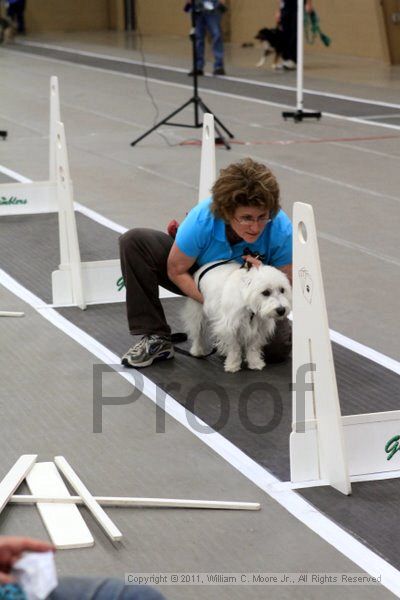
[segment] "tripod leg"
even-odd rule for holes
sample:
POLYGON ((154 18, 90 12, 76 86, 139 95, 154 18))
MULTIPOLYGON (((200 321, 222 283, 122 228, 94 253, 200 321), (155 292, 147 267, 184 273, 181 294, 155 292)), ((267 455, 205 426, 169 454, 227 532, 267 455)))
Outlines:
POLYGON ((134 146, 140 141, 146 137, 151 133, 156 130, 159 126, 163 124, 167 124, 167 122, 177 114, 183 110, 193 102, 192 98, 189 100, 177 109, 171 113, 166 117, 151 128, 142 135, 132 142, 131 141, 131 146, 134 146))
POLYGON ((218 124, 229 136, 233 140, 234 136, 225 126, 218 118, 204 103, 201 99, 199 99, 199 103, 203 111, 209 113, 213 114, 214 118, 214 119, 218 124))
MULTIPOLYGON (((227 150, 231 150, 231 147, 215 123, 214 124, 214 128, 218 136, 218 141, 222 142, 227 150)), ((203 113, 208 113, 212 114, 210 110, 204 105, 200 99, 198 99, 198 103, 200 107, 203 111, 203 113)), ((213 117, 215 121, 217 120, 213 114, 213 117)))
POLYGON ((218 137, 217 137, 216 141, 223 143, 226 149, 230 151, 231 147, 225 136, 223 135, 215 123, 214 126, 214 127, 218 137))

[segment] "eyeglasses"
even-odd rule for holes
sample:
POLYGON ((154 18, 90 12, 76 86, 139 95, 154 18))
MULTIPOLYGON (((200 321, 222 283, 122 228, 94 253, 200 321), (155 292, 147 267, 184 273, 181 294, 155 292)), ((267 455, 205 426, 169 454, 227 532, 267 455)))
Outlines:
POLYGON ((267 223, 272 221, 272 219, 267 216, 252 217, 251 215, 243 215, 245 216, 239 218, 233 217, 233 219, 239 223, 241 225, 247 225, 256 223, 257 224, 267 224, 267 223))

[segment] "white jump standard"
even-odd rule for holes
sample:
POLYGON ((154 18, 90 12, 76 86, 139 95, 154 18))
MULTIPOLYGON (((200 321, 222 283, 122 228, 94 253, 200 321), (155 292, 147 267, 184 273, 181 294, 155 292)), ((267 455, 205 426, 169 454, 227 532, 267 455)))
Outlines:
MULTIPOLYGON (((53 307, 76 306, 84 310, 90 304, 98 304, 118 302, 125 302, 125 289, 123 283, 119 258, 95 261, 82 261, 76 223, 75 207, 72 180, 70 174, 66 139, 64 127, 61 121, 58 79, 54 75, 50 81, 49 169, 49 180, 42 182, 32 182, 0 184, 0 216, 48 213, 58 213, 60 249, 60 267, 51 274, 53 307)), ((199 201, 208 196, 215 180, 216 170, 214 117, 210 114, 204 114, 199 189, 199 201)), ((160 298, 174 297, 176 295, 160 287, 160 298)), ((1 312, 0 316, 17 316, 1 312)))
POLYGON ((295 202, 293 216, 293 328, 293 420, 290 441, 291 488, 298 488, 325 485, 333 486, 344 494, 351 494, 351 482, 365 481, 399 477, 400 471, 390 460, 390 443, 395 454, 395 441, 400 439, 400 411, 391 411, 345 416, 341 415, 329 330, 314 217, 312 206, 295 202), (309 382, 305 383, 305 373, 310 373, 309 382))
MULTIPOLYGON (((90 304, 99 304, 125 301, 125 288, 118 284, 122 280, 120 259, 98 261, 82 262, 80 256, 79 242, 76 228, 73 193, 69 168, 67 151, 64 132, 60 143, 56 147, 56 165, 57 191, 59 199, 59 210, 60 250, 61 256, 59 269, 53 272, 52 277, 53 305, 57 306, 74 305, 83 309, 90 304)), ((201 159, 199 187, 199 201, 210 195, 212 186, 215 182, 216 170, 214 119, 211 114, 205 114, 203 125, 201 159)), ((159 291, 160 298, 175 297, 175 294, 161 287, 159 291)), ((59 131, 59 124, 55 124, 56 138, 60 141, 59 131)))
POLYGON ((52 76, 50 80, 50 113, 49 136, 49 179, 44 181, 36 182, 27 181, 22 183, 10 183, 0 184, 0 216, 7 215, 34 214, 43 213, 57 213, 58 207, 55 164, 56 162, 56 124, 60 119, 60 107, 58 81, 57 77, 52 76))

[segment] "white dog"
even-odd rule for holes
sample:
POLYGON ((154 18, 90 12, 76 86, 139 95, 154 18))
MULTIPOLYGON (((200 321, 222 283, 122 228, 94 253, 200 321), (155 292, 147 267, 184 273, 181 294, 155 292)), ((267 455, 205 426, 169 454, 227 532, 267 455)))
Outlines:
MULTIPOLYGON (((204 336, 206 322, 208 322, 212 341, 220 355, 225 356, 224 370, 228 372, 240 371, 243 354, 249 369, 261 370, 265 365, 262 355, 262 348, 273 335, 277 321, 287 316, 291 309, 291 288, 288 278, 278 269, 268 266, 253 267, 247 270, 234 261, 211 269, 201 277, 199 288, 204 298, 204 305, 188 297, 183 312, 184 329, 192 343, 190 353, 194 356, 203 356, 206 352, 204 336)), ((213 263, 209 263, 195 273, 196 284, 202 272, 213 263)))

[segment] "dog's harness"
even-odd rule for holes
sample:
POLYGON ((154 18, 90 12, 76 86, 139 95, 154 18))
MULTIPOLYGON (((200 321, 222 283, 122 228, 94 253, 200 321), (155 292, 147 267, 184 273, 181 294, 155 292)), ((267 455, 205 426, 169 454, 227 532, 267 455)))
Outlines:
MULTIPOLYGON (((240 258, 244 255, 248 255, 261 261, 265 260, 265 256, 257 252, 252 252, 249 248, 245 247, 243 251, 240 255, 232 257, 226 260, 217 262, 204 269, 199 276, 197 285, 200 292, 200 282, 206 273, 213 269, 217 267, 228 263, 240 258)), ((244 261, 240 268, 244 268, 248 270, 253 266, 253 264, 245 260, 244 261)))
MULTIPOLYGON (((248 248, 246 246, 240 256, 236 256, 226 260, 217 262, 211 265, 202 271, 198 279, 197 285, 200 292, 200 282, 206 273, 215 268, 230 262, 245 255, 249 255, 259 260, 264 261, 265 256, 257 252, 253 252, 248 248)), ((193 356, 187 351, 181 348, 175 346, 175 349, 178 353, 198 359, 203 359, 212 355, 216 352, 216 348, 213 348, 208 354, 200 356, 193 356)), ((174 345, 183 342, 187 340, 187 335, 183 333, 176 333, 171 335, 171 340, 174 345)), ((244 260, 240 268, 244 268, 248 270, 253 266, 250 262, 244 260)), ((250 323, 255 315, 252 311, 250 314, 250 323)))

